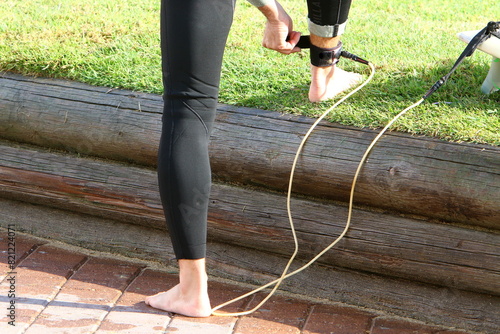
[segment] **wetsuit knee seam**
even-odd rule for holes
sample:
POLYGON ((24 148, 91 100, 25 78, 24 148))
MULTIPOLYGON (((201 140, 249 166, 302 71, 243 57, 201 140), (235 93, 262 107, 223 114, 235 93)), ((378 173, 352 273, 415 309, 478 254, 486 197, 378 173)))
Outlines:
POLYGON ((194 114, 199 120, 203 126, 205 130, 205 132, 207 136, 209 135, 209 131, 207 126, 205 122, 199 113, 198 113, 184 101, 182 101, 182 104, 194 114))

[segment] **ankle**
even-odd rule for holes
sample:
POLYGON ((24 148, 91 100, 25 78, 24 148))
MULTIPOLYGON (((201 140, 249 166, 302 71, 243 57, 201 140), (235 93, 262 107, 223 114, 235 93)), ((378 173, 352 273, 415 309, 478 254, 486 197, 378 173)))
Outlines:
POLYGON ((208 276, 206 272, 205 263, 205 259, 201 259, 197 260, 179 260, 179 279, 181 292, 185 293, 194 291, 198 292, 202 292, 207 290, 208 280, 208 276))
POLYGON ((194 275, 201 276, 206 275, 206 269, 205 258, 201 258, 203 259, 193 259, 195 260, 187 259, 182 259, 178 260, 178 264, 180 273, 185 273, 190 275, 194 275))
POLYGON ((340 38, 336 37, 330 38, 319 37, 311 34, 310 39, 310 61, 313 66, 318 67, 331 67, 335 65, 339 60, 341 56, 342 50, 342 43, 340 42, 340 38))
POLYGON ((333 48, 337 46, 339 44, 340 40, 340 36, 330 37, 323 37, 312 34, 311 33, 310 38, 311 44, 316 46, 320 48, 333 48))

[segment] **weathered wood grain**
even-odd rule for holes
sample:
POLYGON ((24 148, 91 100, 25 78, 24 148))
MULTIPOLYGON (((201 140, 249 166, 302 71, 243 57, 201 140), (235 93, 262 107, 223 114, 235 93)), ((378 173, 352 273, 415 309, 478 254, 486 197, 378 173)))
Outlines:
MULTIPOLYGON (((5 73, 0 78, 0 138, 149 166, 155 166, 158 140, 160 134, 162 101, 160 96, 91 86, 67 81, 24 77, 5 73)), ((500 147, 451 143, 424 137, 413 137, 398 133, 388 133, 375 148, 361 174, 356 192, 355 203, 385 210, 446 221, 500 230, 500 147)), ((311 124, 311 119, 265 111, 220 105, 211 143, 211 160, 214 177, 223 182, 261 187, 283 192, 287 186, 291 163, 300 140, 311 124)), ((377 132, 370 130, 350 128, 324 122, 317 129, 306 145, 297 170, 294 191, 298 194, 337 201, 347 201, 353 175, 361 156, 377 132)))
MULTIPOLYGON (((352 226, 348 234, 336 247, 321 258, 320 263, 329 266, 335 266, 468 290, 500 295, 500 255, 498 251, 500 234, 473 230, 402 217, 379 212, 355 209, 352 226)), ((0 147, 0 196, 32 202, 160 229, 165 229, 157 190, 156 175, 153 170, 107 161, 77 157, 58 153, 13 146, 5 144, 0 147)), ((287 218, 285 200, 281 194, 265 192, 255 189, 215 184, 212 191, 209 215, 209 238, 218 243, 225 243, 250 248, 288 257, 292 253, 293 242, 287 218)), ((341 232, 345 224, 347 213, 345 206, 332 203, 295 198, 292 203, 300 249, 299 259, 308 260, 332 242, 341 232)))

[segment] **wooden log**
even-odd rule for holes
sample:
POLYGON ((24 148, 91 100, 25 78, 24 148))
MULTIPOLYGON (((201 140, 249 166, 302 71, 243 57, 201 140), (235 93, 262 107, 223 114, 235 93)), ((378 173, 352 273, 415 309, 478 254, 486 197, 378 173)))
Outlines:
MULTIPOLYGON (((360 175, 355 195, 355 203, 387 210, 496 229, 500 229, 500 147, 451 143, 424 137, 413 137, 399 133, 391 133, 383 137, 370 156, 360 175)), ((273 188, 283 190, 287 188, 291 162, 303 134, 308 130, 311 120, 294 116, 277 116, 275 113, 247 110, 243 121, 242 111, 236 110, 224 115, 223 123, 214 133, 215 142, 212 148, 214 174, 221 180, 261 186, 272 185, 273 188), (234 143, 222 138, 233 138, 234 143)), ((322 123, 306 145, 299 163, 294 182, 294 193, 344 202, 348 200, 354 173, 364 152, 378 132, 369 130, 348 128, 329 123, 322 123)))
MULTIPOLYGON (((500 295, 500 273, 499 234, 473 230, 364 210, 356 209, 353 214, 354 219, 349 233, 334 250, 328 252, 319 260, 322 265, 335 266, 467 290, 500 295)), ((164 230, 163 217, 157 189, 156 176, 153 170, 125 165, 114 162, 73 157, 62 154, 2 145, 0 160, 0 196, 121 220, 164 230)), ((219 184, 214 184, 209 213, 209 238, 219 243, 227 243, 289 257, 293 247, 284 197, 280 195, 256 190, 219 184)), ((342 232, 347 214, 345 206, 306 199, 293 199, 293 209, 300 246, 300 259, 308 260, 332 242, 342 232)))
MULTIPOLYGON (((157 147, 160 133, 162 100, 160 96, 91 86, 67 81, 25 77, 4 73, 0 78, 0 138, 150 166, 155 166, 157 147)), ((496 229, 500 229, 500 153, 500 147, 451 143, 424 137, 413 137, 399 133, 388 133, 375 148, 361 174, 355 196, 356 203, 386 210, 447 221, 496 229)), ((211 160, 214 177, 220 181, 262 187, 279 191, 286 191, 292 161, 300 140, 311 124, 311 119, 272 112, 220 105, 211 144, 211 160)), ((322 122, 308 142, 300 160, 294 183, 294 191, 299 194, 343 202, 347 201, 354 172, 363 153, 378 131, 353 128, 322 122)))
POLYGON ((40 79, 30 79, 15 75, 0 78, 0 133, 3 138, 88 155, 94 155, 115 160, 128 161, 151 166, 156 163, 157 146, 159 139, 161 118, 160 114, 162 103, 161 98, 157 96, 90 86, 68 81, 40 79))

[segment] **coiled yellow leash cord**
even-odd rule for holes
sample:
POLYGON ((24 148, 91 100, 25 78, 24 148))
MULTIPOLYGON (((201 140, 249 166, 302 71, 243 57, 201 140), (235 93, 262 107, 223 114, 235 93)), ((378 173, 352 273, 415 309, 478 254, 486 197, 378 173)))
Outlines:
POLYGON ((369 77, 360 85, 325 111, 312 125, 304 137, 298 148, 292 165, 287 196, 287 209, 289 221, 295 245, 295 249, 284 270, 279 278, 243 295, 217 306, 212 309, 212 315, 219 316, 242 316, 250 314, 259 309, 276 291, 284 280, 306 269, 319 259, 319 258, 333 247, 344 237, 348 230, 351 222, 355 187, 359 174, 368 156, 372 149, 378 141, 393 124, 403 115, 423 102, 423 98, 398 114, 387 124, 371 143, 365 152, 358 166, 352 183, 349 202, 347 222, 343 231, 335 240, 306 264, 293 272, 287 273, 298 252, 298 242, 291 212, 291 197, 293 181, 297 162, 304 146, 307 140, 318 124, 335 108, 361 89, 372 80, 375 73, 375 66, 371 63, 367 63, 371 70, 369 77), (259 304, 252 309, 244 312, 228 313, 217 312, 218 310, 237 301, 252 295, 273 285, 275 286, 259 304))

